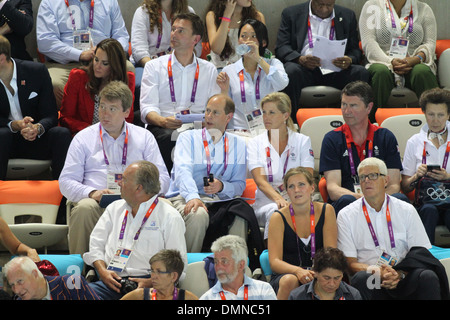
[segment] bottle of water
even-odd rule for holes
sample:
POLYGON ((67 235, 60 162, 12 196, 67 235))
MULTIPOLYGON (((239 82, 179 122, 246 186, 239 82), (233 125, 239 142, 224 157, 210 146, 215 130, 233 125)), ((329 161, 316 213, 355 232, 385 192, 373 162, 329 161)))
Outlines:
POLYGON ((237 46, 235 50, 237 55, 241 56, 246 54, 251 51, 251 48, 246 44, 241 44, 237 46))

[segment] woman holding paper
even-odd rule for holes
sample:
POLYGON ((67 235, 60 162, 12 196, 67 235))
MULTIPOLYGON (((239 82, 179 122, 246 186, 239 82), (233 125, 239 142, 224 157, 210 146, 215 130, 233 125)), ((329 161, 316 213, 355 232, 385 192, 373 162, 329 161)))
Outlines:
POLYGON ((436 77, 435 51, 437 30, 435 17, 428 4, 415 0, 368 0, 361 11, 359 22, 359 27, 361 35, 362 48, 368 60, 368 69, 372 77, 371 84, 375 93, 375 99, 370 118, 373 122, 375 112, 378 107, 385 107, 391 92, 395 85, 409 88, 415 92, 418 97, 425 91, 439 86, 436 77))

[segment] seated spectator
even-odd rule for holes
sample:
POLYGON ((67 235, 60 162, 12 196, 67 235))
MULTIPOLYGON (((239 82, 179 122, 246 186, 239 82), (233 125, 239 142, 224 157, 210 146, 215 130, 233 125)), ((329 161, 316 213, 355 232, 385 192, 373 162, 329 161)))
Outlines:
POLYGON ((11 46, 9 42, 4 36, 0 36, 0 79, 2 84, 0 90, 0 180, 5 180, 7 172, 8 162, 10 158, 20 158, 41 160, 50 159, 53 179, 58 179, 64 164, 71 138, 69 130, 58 126, 57 110, 52 89, 51 81, 48 70, 43 64, 31 61, 27 61, 11 58, 11 46))
POLYGON ((70 145, 67 158, 59 182, 61 192, 71 204, 71 210, 68 216, 69 231, 68 232, 70 253, 82 254, 89 249, 89 237, 91 232, 104 210, 99 203, 104 194, 119 194, 118 182, 126 166, 138 160, 146 160, 155 164, 158 168, 162 194, 167 191, 170 179, 161 157, 155 139, 149 131, 125 121, 129 115, 132 103, 132 93, 127 85, 120 81, 110 81, 99 94, 99 123, 89 126, 78 133, 73 139, 70 145))
POLYGON ((396 1, 370 0, 365 2, 360 15, 359 24, 362 48, 368 61, 367 67, 371 76, 371 85, 375 92, 374 106, 369 118, 374 122, 377 108, 386 106, 392 90, 395 86, 411 88, 419 98, 424 91, 439 86, 436 76, 435 51, 437 32, 436 20, 432 10, 428 4, 417 0, 396 1), (399 40, 409 43, 406 47, 407 51, 400 55, 398 46, 399 40), (374 14, 375 7, 378 14, 374 14))
MULTIPOLYGON (((174 163, 169 190, 166 195, 185 220, 186 226, 186 231, 185 235, 188 252, 202 252, 205 236, 210 225, 210 215, 212 216, 221 208, 226 208, 229 203, 244 201, 234 198, 241 196, 246 186, 246 147, 243 139, 226 131, 226 127, 233 116, 234 102, 226 95, 218 94, 210 98, 207 104, 205 114, 205 127, 201 129, 188 130, 180 134, 176 143, 174 163)), ((239 217, 233 218, 231 213, 227 212, 230 221, 219 220, 221 225, 230 223, 235 226, 229 231, 245 237, 247 230, 245 220, 239 217)), ((254 215, 253 209, 244 205, 239 209, 250 209, 250 215, 254 215)), ((219 235, 213 234, 215 240, 219 235)))
POLYGON ((325 176, 328 195, 328 200, 333 206, 337 214, 344 207, 362 196, 356 168, 361 161, 368 157, 376 157, 382 159, 388 167, 389 178, 386 192, 398 198, 409 202, 408 198, 400 192, 400 172, 402 168, 398 144, 394 134, 387 129, 371 124, 368 117, 373 106, 373 91, 369 84, 361 81, 357 81, 348 84, 342 91, 341 100, 341 109, 345 124, 334 130, 327 133, 322 142, 319 172, 325 176))
POLYGON ((100 300, 96 294, 89 286, 83 276, 79 275, 49 276, 44 276, 30 257, 19 256, 12 259, 4 266, 4 270, 6 278, 15 296, 14 300, 100 300))
POLYGON ((222 93, 229 94, 235 103, 236 110, 228 129, 234 129, 251 131, 253 135, 257 135, 259 130, 263 130, 264 126, 260 109, 260 102, 267 94, 284 89, 289 81, 288 77, 281 62, 277 58, 264 59, 264 53, 269 43, 267 28, 263 23, 257 20, 246 20, 239 29, 239 46, 244 44, 249 47, 250 51, 243 56, 238 61, 231 65, 226 66, 217 78, 217 83, 221 89, 222 93))
MULTIPOLYGON (((450 142, 450 136, 448 133, 450 129, 450 122, 448 121, 450 113, 450 92, 447 90, 436 88, 425 91, 420 98, 420 105, 425 116, 426 120, 426 124, 421 128, 420 132, 412 136, 407 143, 403 160, 403 164, 402 179, 401 183, 403 192, 408 193, 415 189, 419 181, 423 178, 429 178, 433 180, 437 183, 450 179, 450 169, 447 163, 448 146, 450 142), (428 165, 436 165, 440 168, 429 170, 428 165)), ((435 203, 415 203, 417 209, 423 223, 431 244, 435 243, 435 230, 437 225, 442 221, 450 229, 450 206, 444 201, 439 201, 435 203)))
POLYGON ((359 37, 355 13, 350 9, 336 5, 334 0, 311 0, 304 3, 288 7, 283 10, 275 50, 276 57, 283 62, 290 81, 284 92, 288 94, 293 105, 291 116, 296 122, 296 115, 299 105, 302 89, 308 86, 324 85, 342 89, 347 83, 359 80, 369 82, 369 73, 360 63, 363 54, 359 48, 359 37), (314 47, 318 36, 334 40, 347 40, 344 56, 332 60, 332 64, 341 71, 322 74, 320 57, 314 56, 314 47))
POLYGON ((206 17, 207 39, 210 45, 211 50, 210 54, 212 63, 220 70, 227 65, 238 61, 240 57, 235 50, 238 44, 238 33, 241 23, 249 19, 255 19, 265 23, 264 15, 256 9, 255 4, 250 0, 211 0, 206 10, 206 17))
POLYGON ((176 113, 191 114, 203 114, 208 98, 220 91, 216 83, 217 71, 213 64, 197 57, 194 53, 194 47, 201 39, 203 32, 203 23, 199 17, 192 13, 183 13, 174 18, 171 36, 171 43, 172 53, 152 60, 145 65, 141 87, 140 100, 141 120, 148 125, 147 129, 151 131, 157 141, 167 168, 170 173, 173 165, 172 158, 172 149, 174 148, 177 134, 185 129, 188 123, 182 127, 183 121, 175 118, 176 113))
POLYGON ((358 290, 352 287, 342 280, 347 271, 347 263, 346 258, 340 250, 336 248, 325 248, 318 251, 314 259, 313 265, 312 269, 314 273, 314 280, 293 290, 289 296, 289 300, 361 300, 362 298, 358 290))
POLYGON ((338 248, 342 250, 347 259, 351 276, 350 284, 358 290, 364 299, 438 300, 447 299, 449 290, 448 280, 443 265, 429 251, 431 246, 422 223, 414 207, 410 204, 390 196, 386 193, 389 177, 387 168, 384 162, 380 159, 374 157, 363 160, 357 168, 362 190, 364 196, 342 209, 337 218, 338 232, 338 248))
MULTIPOLYGON (((107 300, 118 300, 127 293, 124 280, 130 278, 148 278, 148 268, 150 258, 163 249, 174 249, 179 250, 185 267, 187 263, 186 247, 184 236, 185 228, 183 220, 175 209, 165 200, 159 197, 160 190, 159 173, 157 167, 150 162, 142 160, 131 164, 126 169, 120 182, 122 199, 114 202, 106 208, 92 232, 90 239, 89 251, 82 256, 87 265, 94 266, 101 280, 89 284, 101 298, 107 300)), ((152 279, 133 279, 146 287, 158 287, 158 282, 153 286, 152 279)))
POLYGON ((315 188, 313 176, 307 169, 299 167, 290 169, 284 177, 283 182, 291 203, 277 211, 272 215, 269 226, 268 247, 270 266, 273 272, 270 282, 276 292, 278 300, 287 300, 291 291, 301 285, 313 281, 315 273, 311 270, 312 262, 317 251, 324 247, 337 247, 337 237, 336 216, 332 206, 325 203, 313 202, 311 198, 315 188))
POLYGON ((179 251, 178 250, 164 249, 151 257, 150 262, 150 271, 153 288, 139 288, 125 295, 121 300, 198 300, 198 297, 191 292, 177 287, 179 279, 184 269, 184 263, 179 251))
MULTIPOLYGON (((126 56, 119 42, 114 39, 109 38, 101 41, 96 47, 94 53, 94 57, 87 68, 75 68, 71 70, 68 80, 65 86, 60 113, 60 121, 61 125, 70 129, 72 135, 91 125, 99 122, 98 114, 99 104, 99 92, 111 81, 116 80, 121 81, 127 84, 133 94, 134 101, 135 77, 134 73, 126 71, 126 56)), ((126 121, 133 123, 133 104, 126 121)))
MULTIPOLYGON (((98 0, 94 1, 76 0, 64 1, 42 0, 39 6, 36 22, 36 39, 39 52, 46 56, 46 63, 51 76, 58 108, 60 108, 66 82, 72 69, 89 63, 94 57, 95 48, 100 41, 107 38, 114 38, 120 42, 124 52, 128 52, 129 36, 117 0, 98 0)), ((128 61, 128 70, 134 72, 134 66, 128 61)))
POLYGON ((14 1, 2 0, 0 3, 0 34, 6 37, 11 44, 11 57, 23 60, 33 60, 29 53, 27 51, 25 41, 25 37, 32 31, 34 23, 32 7, 32 0, 18 0, 14 1))
POLYGON ((211 250, 214 254, 214 267, 218 280, 214 286, 201 296, 200 300, 276 300, 275 294, 271 286, 266 282, 250 278, 245 273, 248 257, 248 250, 244 239, 238 236, 232 235, 225 235, 212 243, 211 250))
POLYGON ((291 116, 291 106, 289 97, 285 93, 275 92, 264 97, 261 102, 261 106, 266 131, 248 141, 248 152, 247 156, 248 168, 257 186, 254 205, 252 205, 260 227, 264 227, 264 239, 267 240, 268 235, 270 218, 275 210, 288 206, 290 200, 283 186, 283 179, 285 174, 289 169, 300 166, 304 167, 313 175, 314 159, 310 138, 296 131, 291 116))
MULTIPOLYGON (((188 0, 174 0, 170 1, 152 0, 144 0, 142 5, 137 8, 133 17, 131 28, 131 35, 132 57, 136 67, 144 67, 147 62, 163 55, 171 53, 172 50, 170 40, 171 31, 173 18, 179 14, 189 12, 196 13, 188 4, 188 0)), ((198 42, 195 49, 196 56, 200 56, 202 48, 201 42, 198 42)))

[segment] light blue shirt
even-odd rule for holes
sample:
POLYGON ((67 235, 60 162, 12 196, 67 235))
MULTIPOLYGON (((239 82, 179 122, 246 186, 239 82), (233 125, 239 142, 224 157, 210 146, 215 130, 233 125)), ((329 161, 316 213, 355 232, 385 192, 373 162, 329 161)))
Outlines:
MULTIPOLYGON (((36 20, 36 31, 38 50, 49 58, 59 63, 64 64, 74 61, 79 61, 79 57, 82 51, 73 47, 73 37, 72 20, 69 15, 67 7, 64 0, 42 0, 38 12, 36 20)), ((90 30, 94 46, 104 39, 109 38, 113 38, 119 41, 124 49, 124 51, 128 51, 129 35, 124 22, 117 0, 96 0, 94 6, 94 13, 93 28, 90 30)), ((70 9, 76 25, 76 30, 87 30, 89 27, 89 17, 91 1, 87 0, 81 2, 78 0, 69 0, 70 9)))
MULTIPOLYGON (((203 186, 203 177, 207 177, 207 163, 205 150, 202 137, 202 129, 188 130, 182 133, 178 136, 175 149, 174 166, 172 170, 171 179, 169 190, 166 195, 167 198, 173 197, 179 194, 184 198, 186 202, 204 195, 203 186)), ((246 145, 244 140, 239 136, 226 132, 215 145, 207 129, 205 130, 211 156, 211 171, 217 179, 223 183, 223 189, 217 196, 223 200, 241 196, 246 186, 246 145), (229 145, 227 168, 223 174, 224 166, 224 141, 226 135, 228 137, 229 145)))
POLYGON ((117 172, 123 172, 126 167, 132 163, 139 160, 146 160, 151 162, 158 168, 160 175, 161 193, 165 193, 168 188, 170 179, 165 165, 154 136, 147 130, 141 127, 128 123, 127 124, 129 138, 127 152, 126 165, 122 166, 123 149, 126 132, 125 125, 118 139, 113 138, 103 129, 103 140, 105 152, 111 165, 106 165, 100 136, 99 122, 86 128, 75 135, 68 150, 64 167, 59 178, 59 182, 61 193, 70 201, 77 202, 84 198, 88 198, 90 192, 94 190, 102 190, 107 188, 107 175, 108 171, 117 172))
POLYGON ((270 66, 269 73, 265 73, 262 68, 258 67, 253 77, 244 69, 242 57, 238 61, 231 65, 226 66, 223 70, 230 77, 229 90, 229 95, 234 101, 236 108, 234 115, 228 126, 229 129, 250 129, 246 120, 246 114, 257 108, 260 108, 260 102, 267 94, 283 90, 289 84, 289 79, 282 63, 277 58, 265 59, 270 66), (243 69, 246 104, 242 103, 240 81, 239 74, 243 69), (256 100, 256 86, 258 75, 260 78, 259 83, 260 99, 256 100))
POLYGON ((229 291, 223 290, 221 283, 219 281, 209 290, 200 297, 200 300, 221 300, 220 292, 224 292, 226 300, 244 300, 244 289, 247 284, 248 286, 248 300, 277 300, 276 295, 272 287, 268 282, 252 279, 244 274, 244 282, 242 286, 238 290, 237 295, 229 291))

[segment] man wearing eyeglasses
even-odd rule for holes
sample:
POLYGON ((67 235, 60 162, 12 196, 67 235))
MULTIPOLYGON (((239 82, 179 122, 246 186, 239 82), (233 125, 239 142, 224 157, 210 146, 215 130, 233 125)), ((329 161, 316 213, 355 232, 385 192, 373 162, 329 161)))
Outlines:
POLYGON ((148 130, 126 122, 126 118, 131 110, 132 100, 132 93, 125 83, 118 81, 112 81, 100 93, 99 116, 100 122, 90 126, 81 131, 73 138, 67 154, 66 161, 59 180, 61 193, 66 197, 72 207, 68 216, 69 234, 69 249, 70 253, 84 254, 89 248, 89 236, 91 232, 104 210, 99 204, 104 194, 120 194, 119 181, 127 165, 138 160, 146 160, 155 164, 158 168, 160 175, 161 193, 165 193, 168 189, 169 183, 169 176, 163 161, 154 137, 148 130))
POLYGON ((322 142, 319 171, 324 175, 328 194, 328 202, 332 204, 335 209, 336 215, 344 207, 362 196, 360 183, 356 170, 361 161, 369 157, 375 157, 383 160, 387 164, 389 178, 385 192, 408 202, 408 197, 400 193, 400 172, 402 168, 401 160, 397 141, 393 133, 387 129, 370 123, 369 115, 373 105, 373 91, 368 83, 361 81, 355 81, 346 85, 341 94, 341 109, 345 124, 326 134, 322 142))
POLYGON ((431 246, 423 225, 415 209, 411 204, 388 195, 385 191, 389 181, 388 169, 382 160, 373 157, 364 159, 359 165, 357 170, 362 190, 363 196, 341 210, 337 218, 338 234, 338 248, 343 251, 347 259, 351 276, 351 285, 359 290, 364 299, 438 299, 445 298, 448 294, 448 282, 444 267, 428 250, 431 246))

